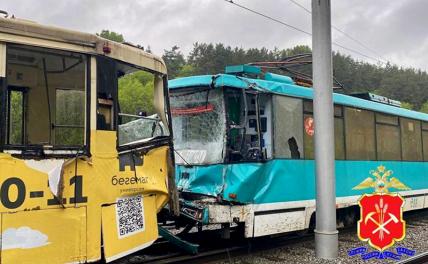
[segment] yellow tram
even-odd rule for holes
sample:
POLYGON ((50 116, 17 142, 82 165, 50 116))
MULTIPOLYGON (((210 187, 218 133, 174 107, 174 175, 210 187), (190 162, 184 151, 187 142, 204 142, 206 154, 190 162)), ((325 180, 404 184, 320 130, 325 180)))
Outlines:
POLYGON ((170 129, 168 111, 166 67, 162 59, 129 44, 116 43, 94 35, 42 25, 27 20, 0 18, 0 231, 1 235, 0 254, 0 263, 77 263, 98 261, 103 255, 108 262, 150 246, 158 238, 157 213, 168 201, 169 188, 173 188, 173 180, 170 129))

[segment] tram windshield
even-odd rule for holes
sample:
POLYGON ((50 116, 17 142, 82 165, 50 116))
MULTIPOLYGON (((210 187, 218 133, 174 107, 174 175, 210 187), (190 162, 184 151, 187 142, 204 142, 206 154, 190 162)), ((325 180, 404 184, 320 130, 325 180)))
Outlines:
POLYGON ((208 164, 219 163, 223 161, 226 135, 226 122, 224 100, 222 90, 218 89, 209 89, 201 90, 201 87, 196 90, 171 93, 171 110, 173 117, 172 121, 174 134, 174 141, 176 152, 176 163, 181 164, 208 164))

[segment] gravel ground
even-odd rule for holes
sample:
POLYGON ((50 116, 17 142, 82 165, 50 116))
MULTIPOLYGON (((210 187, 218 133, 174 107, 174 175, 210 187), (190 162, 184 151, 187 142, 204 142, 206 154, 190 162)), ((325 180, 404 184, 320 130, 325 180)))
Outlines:
MULTIPOLYGON (((314 241, 304 242, 276 249, 272 249, 241 256, 227 260, 212 262, 210 263, 231 263, 235 264, 278 263, 317 263, 321 264, 328 263, 350 263, 354 264, 361 263, 395 263, 398 261, 392 260, 374 260, 364 261, 358 256, 349 257, 347 254, 348 250, 357 247, 368 246, 368 244, 359 240, 355 231, 339 233, 339 256, 336 260, 332 261, 316 259, 314 251, 314 241)), ((428 251, 428 214, 426 210, 419 217, 411 216, 407 219, 406 232, 406 238, 401 242, 395 244, 394 247, 401 246, 414 250, 419 254, 428 251)))

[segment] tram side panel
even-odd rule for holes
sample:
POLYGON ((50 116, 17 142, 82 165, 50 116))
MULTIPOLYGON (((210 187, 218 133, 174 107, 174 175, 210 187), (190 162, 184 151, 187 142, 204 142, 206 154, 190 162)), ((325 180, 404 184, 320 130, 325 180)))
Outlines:
POLYGON ((0 205, 2 238, 1 243, 1 263, 46 263, 83 262, 100 259, 100 255, 101 235, 104 241, 104 253, 108 262, 131 252, 148 246, 158 238, 156 213, 167 200, 165 170, 166 172, 167 147, 155 149, 140 157, 144 162, 132 168, 131 164, 121 163, 112 148, 110 153, 103 143, 109 142, 109 132, 100 133, 98 141, 102 143, 104 150, 95 151, 92 159, 68 160, 69 164, 63 167, 59 165, 63 161, 55 160, 41 161, 16 159, 7 154, 0 154, 0 175, 1 201, 0 205), (59 179, 57 187, 52 185, 59 179))

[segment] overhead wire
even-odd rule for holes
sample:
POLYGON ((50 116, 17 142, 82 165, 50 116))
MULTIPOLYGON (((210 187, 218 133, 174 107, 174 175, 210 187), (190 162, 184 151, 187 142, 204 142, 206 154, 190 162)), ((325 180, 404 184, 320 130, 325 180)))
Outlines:
MULTIPOLYGON (((343 30, 339 28, 334 25, 330 26, 335 30, 339 32, 351 40, 355 42, 364 48, 371 52, 378 57, 384 62, 387 62, 378 52, 354 37, 347 33, 343 30)), ((312 14, 312 12, 307 8, 298 2, 294 0, 289 0, 289 1, 305 11, 306 12, 310 14, 312 14)))
MULTIPOLYGON (((234 2, 233 0, 223 0, 225 1, 250 12, 258 15, 280 24, 287 27, 305 34, 311 36, 313 34, 309 32, 299 28, 290 24, 257 11, 247 7, 234 2)), ((378 62, 382 64, 386 64, 382 60, 373 57, 351 48, 349 48, 341 44, 332 41, 332 45, 336 46, 348 51, 359 55, 368 59, 370 59, 378 62)))
POLYGON ((259 12, 244 6, 237 3, 233 2, 233 0, 226 0, 224 1, 228 2, 248 11, 266 18, 270 20, 274 21, 283 25, 290 28, 305 34, 311 36, 313 35, 309 32, 294 26, 277 19, 274 18, 259 12))

